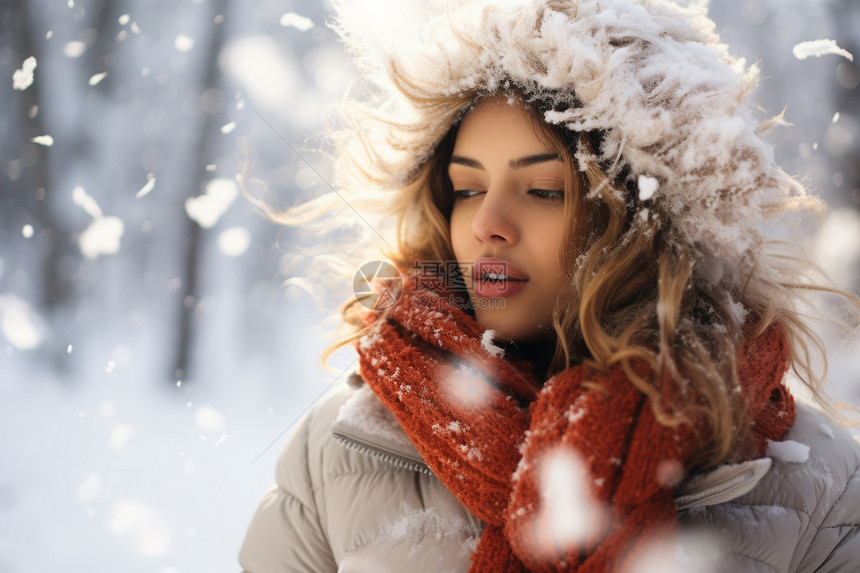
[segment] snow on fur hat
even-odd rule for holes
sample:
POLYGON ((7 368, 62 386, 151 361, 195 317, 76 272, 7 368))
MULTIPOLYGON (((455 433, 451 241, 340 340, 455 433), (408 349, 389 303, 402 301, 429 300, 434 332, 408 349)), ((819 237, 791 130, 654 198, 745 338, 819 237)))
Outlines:
MULTIPOLYGON (((362 168, 340 171, 338 183, 345 188, 397 188, 410 179, 471 102, 480 97, 512 90, 530 101, 544 102, 545 120, 581 132, 599 132, 602 144, 591 154, 581 144, 576 157, 581 169, 594 160, 616 185, 639 210, 633 233, 671 221, 677 238, 697 252, 735 261, 755 251, 762 237, 757 227, 775 206, 806 192, 775 164, 772 148, 758 134, 782 121, 781 116, 759 124, 748 94, 758 81, 758 69, 730 55, 707 15, 706 0, 671 1, 667 0, 437 0, 385 3, 364 0, 337 0, 337 29, 363 77, 371 83, 373 96, 361 104, 366 112, 351 116, 353 135, 341 142, 362 168), (460 97, 463 103, 458 109, 438 103, 460 97)), ((592 190, 592 198, 608 190, 592 190)))

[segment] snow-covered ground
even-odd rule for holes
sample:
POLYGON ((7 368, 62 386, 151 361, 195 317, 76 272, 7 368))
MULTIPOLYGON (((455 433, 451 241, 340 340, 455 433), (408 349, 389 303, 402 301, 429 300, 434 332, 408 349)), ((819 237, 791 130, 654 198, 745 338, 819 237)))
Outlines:
MULTIPOLYGON (((159 386, 135 373, 134 366, 116 366, 111 373, 95 348, 84 380, 71 380, 14 356, 4 360, 4 373, 0 382, 0 458, 3 468, 0 479, 0 572, 106 571, 235 571, 237 550, 258 499, 272 482, 275 460, 289 428, 301 411, 329 388, 322 374, 315 370, 312 358, 319 348, 311 343, 284 350, 294 365, 285 369, 279 387, 267 384, 252 370, 217 388, 203 380, 185 385, 159 386)), ((297 310, 293 327, 311 333, 317 316, 297 310)))
MULTIPOLYGON (((243 165, 240 150, 249 150, 253 174, 267 183, 266 197, 277 205, 291 205, 325 191, 326 164, 309 151, 323 125, 323 109, 341 95, 352 74, 323 18, 331 9, 320 2, 195 0, 167 3, 28 0, 23 28, 0 17, 0 222, 0 573, 106 571, 170 573, 237 571, 237 551, 257 501, 272 481, 275 458, 295 420, 355 358, 348 351, 336 356, 329 376, 315 362, 327 340, 322 320, 337 309, 332 301, 349 294, 350 284, 339 286, 321 309, 299 279, 282 286, 283 279, 318 274, 320 247, 314 234, 282 230, 262 219, 231 185, 243 165), (195 284, 190 286, 185 262, 194 243, 195 284), (177 358, 181 339, 190 341, 188 351, 177 358)), ((858 293, 860 261, 860 182, 848 170, 860 137, 859 69, 829 43, 800 44, 828 39, 860 58, 860 5, 851 2, 784 0, 719 0, 711 12, 735 52, 762 62, 762 104, 775 115, 788 103, 786 119, 797 127, 774 133, 778 155, 789 174, 809 174, 808 184, 822 193, 834 209, 821 232, 816 250, 838 285, 858 293)), ((831 388, 836 397, 860 406, 860 340, 829 332, 831 388)))

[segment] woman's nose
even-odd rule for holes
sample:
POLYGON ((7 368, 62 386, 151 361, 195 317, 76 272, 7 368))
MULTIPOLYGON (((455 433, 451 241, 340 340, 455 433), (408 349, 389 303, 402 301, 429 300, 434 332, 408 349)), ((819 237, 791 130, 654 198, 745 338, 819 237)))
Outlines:
POLYGON ((486 243, 497 242, 512 244, 518 240, 518 228, 516 220, 516 199, 506 194, 489 190, 485 195, 473 219, 473 232, 478 241, 486 243))

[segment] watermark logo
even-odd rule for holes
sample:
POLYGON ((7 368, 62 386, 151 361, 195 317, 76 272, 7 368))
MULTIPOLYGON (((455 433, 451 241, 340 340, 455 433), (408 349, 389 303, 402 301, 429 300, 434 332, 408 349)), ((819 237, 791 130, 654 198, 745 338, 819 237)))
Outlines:
MULTIPOLYGON (((433 305, 445 301, 451 306, 463 309, 498 309, 506 307, 504 298, 488 297, 479 297, 470 300, 466 293, 473 287, 473 262, 445 261, 430 261, 418 260, 413 263, 411 268, 415 291, 427 291, 424 295, 416 297, 416 304, 433 305)), ((394 305, 401 296, 403 287, 403 278, 395 266, 387 262, 378 260, 365 263, 357 270, 353 280, 353 292, 358 302, 368 309, 377 310, 385 310, 394 305)), ((505 274, 503 270, 493 268, 494 272, 505 274)))
POLYGON ((469 262, 461 263, 455 260, 436 261, 418 260, 412 264, 411 269, 415 271, 417 288, 434 291, 464 289, 471 287, 471 268, 473 263, 469 262))
POLYGON ((395 305, 402 291, 402 278, 396 267, 384 261, 371 261, 362 265, 357 271, 353 280, 353 291, 359 303, 369 309, 383 310, 395 305))

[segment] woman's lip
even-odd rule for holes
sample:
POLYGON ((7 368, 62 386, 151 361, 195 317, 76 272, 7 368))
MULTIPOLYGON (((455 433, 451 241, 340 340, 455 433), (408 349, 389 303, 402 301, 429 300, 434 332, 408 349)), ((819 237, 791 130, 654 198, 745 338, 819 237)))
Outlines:
POLYGON ((528 280, 512 280, 492 281, 480 279, 474 282, 473 287, 476 295, 485 298, 504 298, 512 296, 518 292, 527 285, 528 280))
POLYGON ((472 277, 475 282, 479 281, 488 273, 502 274, 507 276, 511 279, 523 281, 527 281, 528 277, 525 273, 506 260, 496 257, 480 257, 474 263, 472 271, 472 277))
POLYGON ((473 286, 476 295, 486 298, 505 298, 515 294, 525 287, 529 279, 522 271, 509 262, 497 257, 481 257, 476 260, 472 270, 473 286), (488 280, 484 278, 489 273, 493 273, 509 277, 503 280, 488 280))

